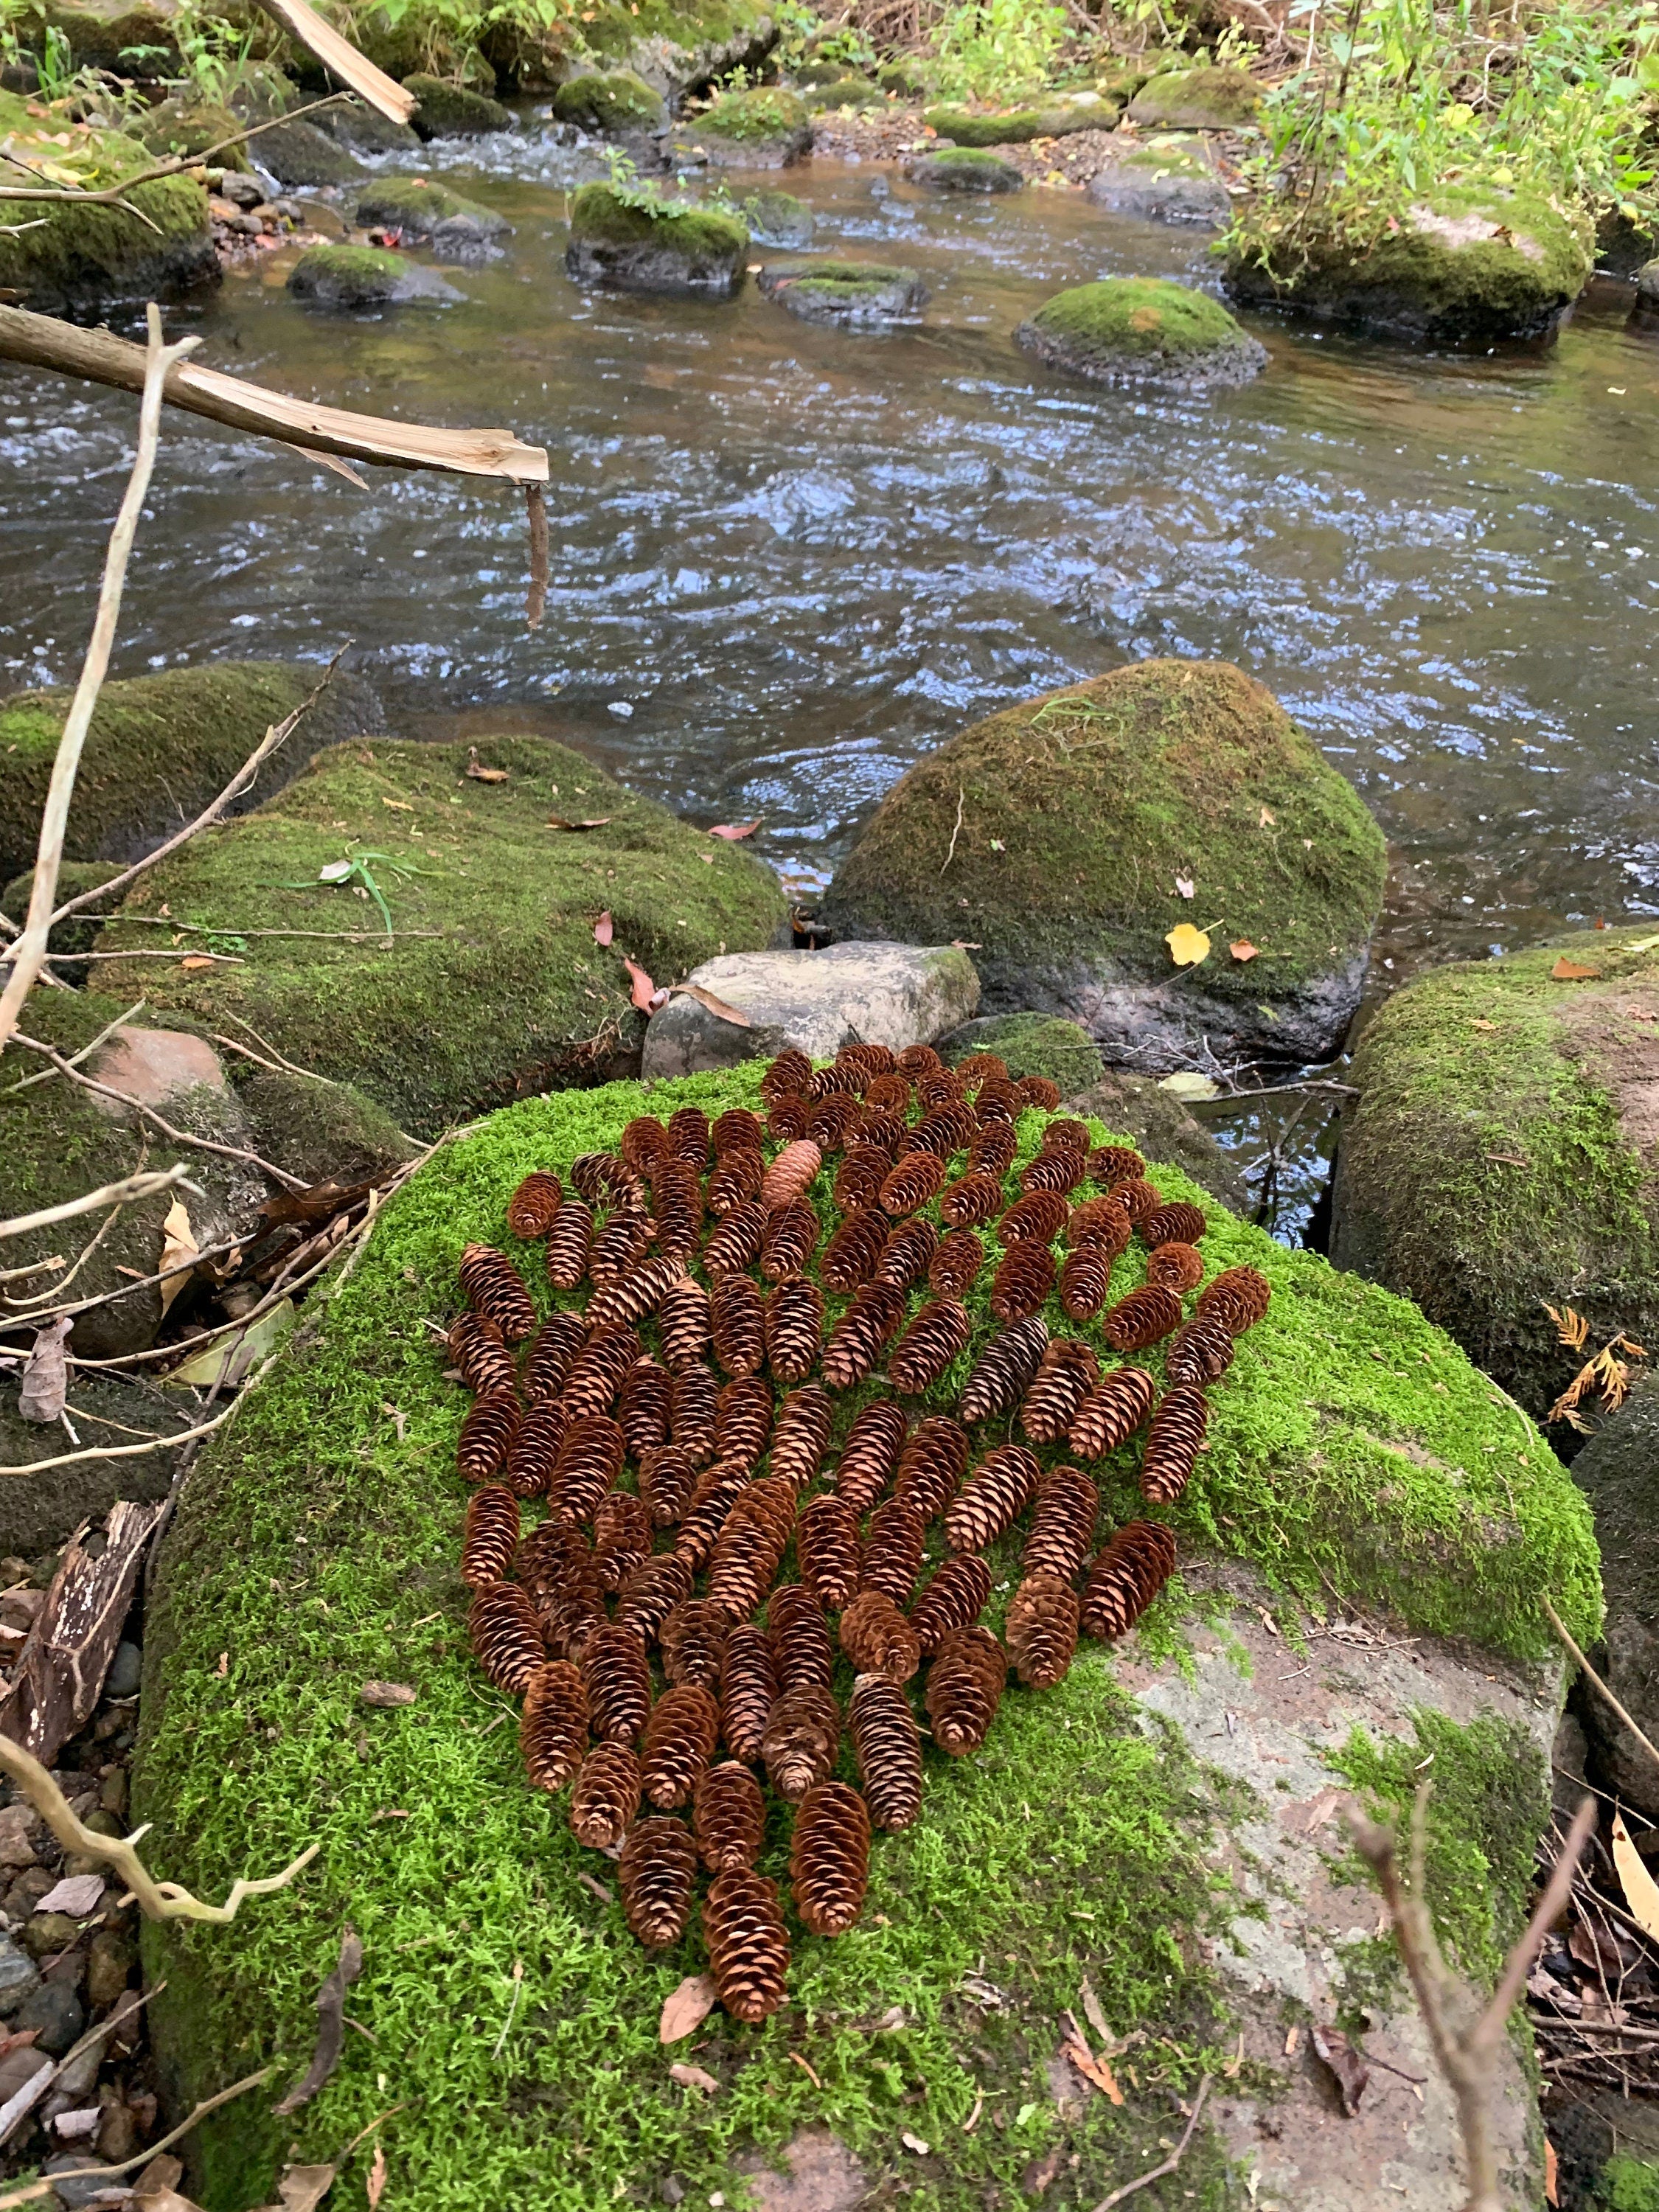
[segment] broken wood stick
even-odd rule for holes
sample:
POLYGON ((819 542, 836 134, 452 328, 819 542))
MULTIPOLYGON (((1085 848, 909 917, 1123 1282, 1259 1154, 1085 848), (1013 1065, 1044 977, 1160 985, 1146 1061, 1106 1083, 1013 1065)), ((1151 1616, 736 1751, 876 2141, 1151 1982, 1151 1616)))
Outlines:
POLYGON ((21 1649, 9 1688, 0 1704, 0 1731, 48 1765, 92 1715, 116 1649, 146 1543, 161 1514, 161 1504, 119 1501, 107 1516, 106 1548, 94 1558, 76 1539, 66 1549, 21 1649))
POLYGON ((262 0, 267 12, 335 76, 392 122, 407 124, 417 104, 416 98, 380 70, 302 0, 262 0))
POLYGON ((33 1231, 108 1206, 116 1206, 155 1195, 178 1186, 201 1198, 206 1194, 187 1179, 182 1163, 168 1170, 137 1173, 64 1204, 0 1223, 0 1237, 8 1237, 33 1231))

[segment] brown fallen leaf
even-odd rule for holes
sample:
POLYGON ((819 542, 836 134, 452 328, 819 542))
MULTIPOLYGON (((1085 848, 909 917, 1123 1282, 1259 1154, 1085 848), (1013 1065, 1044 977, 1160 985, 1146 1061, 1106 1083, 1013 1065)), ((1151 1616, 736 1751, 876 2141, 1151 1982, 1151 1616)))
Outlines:
POLYGON ((1314 2024, 1310 2030, 1312 2048, 1331 2073, 1336 2083, 1345 2117, 1356 2117, 1369 2077, 1370 2068, 1363 2054, 1337 2029, 1314 2024))
MULTIPOLYGON (((1026 2196, 1040 2199, 1054 2180, 1060 2168, 1064 2154, 1061 2146, 1055 2146, 1040 2159, 1033 2160, 1024 2169, 1020 2179, 1021 2190, 1026 2196)), ((904 2139, 908 2144, 913 2140, 907 2136, 904 2139)))
POLYGON ((1231 943, 1229 948, 1231 955, 1235 961, 1243 964, 1259 956, 1259 948, 1248 939, 1242 939, 1231 943))
POLYGON ((594 942, 601 947, 607 947, 613 942, 614 932, 613 919, 609 910, 605 910, 599 917, 593 926, 592 933, 594 942))
POLYGON ((278 2203, 258 2209, 258 2212, 314 2212, 331 2188, 337 2170, 331 2165, 319 2166, 287 2166, 277 2183, 278 2203))
POLYGON ((386 2179, 386 2162, 383 2147, 377 2142, 366 2185, 367 2203, 370 2212, 376 2212, 385 2189, 386 2179))
POLYGON ((548 817, 546 826, 560 831, 576 832, 593 830, 608 825, 612 817, 599 817, 585 819, 574 819, 556 816, 548 817))
POLYGON ((200 1255, 188 1211, 182 1200, 174 1200, 162 1224, 163 1242, 158 1271, 163 1275, 159 1288, 163 1318, 188 1281, 191 1268, 200 1255))
POLYGON ((1081 1999, 1085 2018, 1109 2050, 1115 2048, 1115 2038, 1105 2016, 1098 1997, 1091 1984, 1085 1978, 1081 1986, 1081 1999))
POLYGON ((189 953, 182 958, 179 964, 182 971, 190 972, 210 969, 216 964, 212 957, 200 953, 189 953))
POLYGON ((1613 1860, 1631 1913, 1650 1937, 1659 1940, 1659 1888, 1632 1841, 1621 1814, 1615 1813, 1612 1825, 1612 1849, 1613 1860))
POLYGON ((659 2021, 659 2042, 665 2045, 682 2039, 701 2024, 715 2004, 717 1993, 713 1978, 706 1974, 686 1977, 665 2000, 659 2021))
POLYGON ((822 2093, 823 2085, 821 2078, 807 2060, 798 2052, 791 2051, 787 2055, 791 2061, 809 2077, 816 2089, 822 2093))
POLYGON ((683 2087, 697 2088, 712 2093, 718 2093, 721 2084, 702 2068, 683 2062, 677 2062, 670 2066, 668 2072, 671 2079, 683 2087))
POLYGON ((469 779, 492 784, 504 782, 508 779, 508 770, 500 768, 484 766, 479 763, 476 746, 469 748, 469 762, 465 774, 469 779))
POLYGON ((689 982, 672 987, 670 995, 685 995, 692 998, 717 1018, 732 1025, 747 1028, 752 1026, 750 1018, 740 1009, 703 987, 689 982))
POLYGON ((739 841, 753 836, 762 825, 762 819, 757 819, 745 824, 738 825, 722 824, 711 827, 707 833, 711 836, 731 842, 739 841))
POLYGON ((360 1701, 368 1706, 382 1709, 391 1709, 410 1705, 416 1701, 417 1693, 410 1685, 370 1680, 363 1685, 359 1693, 360 1701))
MULTIPOLYGON (((337 1963, 320 1984, 316 2002, 319 2026, 313 2057, 304 2076, 272 2110, 275 2117, 288 2117, 315 2096, 331 2078, 338 2063, 343 2039, 343 2008, 347 1991, 361 1974, 363 1954, 361 1938, 349 1927, 343 1932, 337 1963)), ((289 2170, 327 2172, 330 2181, 307 2203, 317 2203, 333 2179, 333 2168, 289 2170)), ((287 2203, 286 2174, 278 2191, 287 2203)))
POLYGON ((1469 1026, 1476 1031, 1492 1033, 1496 1031, 1498 1026, 1493 1021, 1480 1018, 1471 1020, 1469 1026))
POLYGON ((1553 979, 1560 981, 1598 978, 1602 971, 1594 966, 1574 961, 1563 955, 1558 958, 1549 972, 1553 979))
POLYGON ((44 1425, 57 1422, 64 1409, 67 1390, 67 1364, 65 1344, 73 1325, 69 1316, 61 1315, 36 1334, 23 1373, 18 1409, 24 1419, 44 1425))
POLYGON ((1109 2064, 1091 2054, 1079 2039, 1069 2038, 1061 2045, 1061 2054, 1073 2069, 1115 2106, 1121 2106, 1125 2100, 1109 2064))
POLYGON ((631 1003, 637 1010, 648 1014, 665 1000, 666 994, 659 995, 650 974, 631 959, 625 957, 623 963, 631 979, 631 1003))
POLYGON ((1544 2143, 1545 2161, 1544 2190, 1547 2204, 1553 2207, 1559 2206, 1557 2156, 1553 2144, 1547 2135, 1544 2143))

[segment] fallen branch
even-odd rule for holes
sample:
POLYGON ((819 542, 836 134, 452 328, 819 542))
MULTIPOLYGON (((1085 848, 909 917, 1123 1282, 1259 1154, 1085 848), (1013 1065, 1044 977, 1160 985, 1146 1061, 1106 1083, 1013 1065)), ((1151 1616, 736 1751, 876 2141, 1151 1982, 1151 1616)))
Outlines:
POLYGON ((1543 1607, 1561 1642, 1595 1689, 1655 1762, 1659 1765, 1659 1750, 1592 1665, 1560 1620, 1548 1597, 1542 1598, 1543 1607))
MULTIPOLYGON (((36 1328, 58 1316, 75 1318, 175 1278, 205 1261, 240 1249, 255 1239, 245 1237, 228 1239, 197 1251, 182 1267, 178 1260, 147 1277, 137 1277, 111 1291, 77 1302, 41 1309, 36 1306, 9 1317, 0 1317, 0 1335, 27 1328, 36 1328)), ((50 1296, 52 1292, 36 1293, 37 1299, 50 1296)), ((54 1291, 65 1285, 54 1285, 54 1291)))
POLYGON ((530 543, 530 580, 526 605, 526 627, 532 632, 541 628, 550 579, 549 562, 550 558, 549 532, 544 492, 539 484, 526 484, 526 495, 530 543))
POLYGON ((191 2130, 200 2120, 228 2102, 266 2081, 275 2069, 268 2067, 197 2105, 183 2122, 159 2142, 119 2163, 65 2170, 0 2197, 0 2212, 14 2212, 14 2209, 52 2195, 63 2182, 95 2178, 106 2179, 147 2164, 191 2130))
MULTIPOLYGON (((31 1476, 55 1468, 88 1462, 137 1456, 182 1446, 214 1431, 234 1416, 248 1394, 264 1376, 279 1355, 273 1353, 248 1381, 236 1401, 204 1424, 148 1442, 114 1447, 90 1448, 17 1466, 0 1466, 0 1478, 31 1476)), ((76 1364, 96 1366, 124 1364, 127 1363, 114 1361, 76 1364)), ((184 1347, 172 1346, 164 1348, 170 1357, 184 1347)), ((242 1328, 248 1324, 240 1322, 230 1326, 242 1328)), ((199 1340, 191 1340, 191 1350, 199 1340)))
POLYGON ((167 1170, 136 1174, 117 1182, 102 1187, 78 1199, 0 1223, 0 1238, 26 1234, 109 1206, 141 1200, 178 1187, 201 1199, 206 1194, 186 1177, 182 1163, 167 1170))
MULTIPOLYGON (((78 1066, 119 1029, 143 1011, 148 1000, 142 999, 102 1027, 88 1042, 68 1056, 72 1065, 78 1066)), ((10 1096, 33 1086, 52 1081, 57 1071, 46 1069, 27 1076, 7 1086, 1 1095, 10 1096)), ((61 916, 54 914, 53 923, 61 916)))
MULTIPOLYGON (((303 939, 353 942, 372 941, 381 945, 393 939, 441 939, 447 933, 437 930, 411 931, 331 931, 249 927, 236 924, 201 924, 180 921, 167 917, 121 914, 82 914, 82 919, 104 924, 118 921, 125 927, 150 926, 181 932, 248 939, 303 939)), ((65 958, 102 957, 137 957, 134 955, 64 955, 65 958)), ((189 948, 179 948, 182 955, 189 948)))
POLYGON ((416 97, 385 75, 303 0, 262 0, 267 12, 333 74, 393 123, 407 124, 417 104, 416 97))
POLYGON ((1209 2089, 1210 2077, 1206 2075, 1201 2079, 1186 2127, 1174 2151, 1164 2162, 1130 2182, 1111 2191, 1095 2209, 1095 2212, 1110 2212, 1110 2209, 1154 2182, 1173 2173, 1179 2166, 1198 2122, 1209 2089))
POLYGON ((316 2000, 319 2029, 313 2057, 304 2075, 272 2109, 273 2117, 287 2118, 313 2099, 329 2081, 338 2064, 343 2041, 344 2020, 343 2010, 347 1990, 357 1981, 362 1969, 363 1947, 360 1937, 348 1927, 342 1936, 337 1962, 321 1984, 316 2000))

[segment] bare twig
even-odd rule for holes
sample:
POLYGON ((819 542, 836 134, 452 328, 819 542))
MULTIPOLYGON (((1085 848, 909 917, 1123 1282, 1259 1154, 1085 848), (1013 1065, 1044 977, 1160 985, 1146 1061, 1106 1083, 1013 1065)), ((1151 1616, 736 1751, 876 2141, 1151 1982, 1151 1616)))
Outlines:
MULTIPOLYGON (((262 1379, 279 1355, 273 1353, 248 1381, 241 1397, 207 1423, 145 1443, 104 1448, 91 1448, 18 1466, 0 1466, 0 1478, 33 1476, 51 1468, 82 1462, 136 1456, 183 1446, 216 1430, 236 1414, 249 1391, 262 1379)), ((174 1352, 181 1347, 168 1346, 168 1352, 174 1352)))
POLYGON ((544 617, 550 578, 550 555, 549 530, 544 492, 541 484, 531 483, 525 488, 530 544, 530 580, 526 605, 526 627, 532 632, 539 629, 544 617))
POLYGON ((963 824, 965 799, 965 787, 959 786, 957 808, 946 854, 939 872, 941 876, 945 872, 953 859, 960 830, 963 824))
POLYGON ((167 1170, 137 1174, 60 1205, 0 1223, 0 1239, 24 1234, 110 1206, 141 1200, 178 1187, 201 1199, 206 1194, 186 1177, 182 1163, 167 1170))
MULTIPOLYGON (((37 1306, 14 1317, 0 1317, 0 1334, 27 1328, 36 1328, 61 1315, 75 1318, 175 1278, 203 1262, 237 1250, 257 1240, 249 1237, 229 1238, 198 1251, 182 1261, 179 1261, 147 1277, 136 1277, 113 1290, 86 1299, 40 1310, 37 1306)), ((54 1292, 64 1285, 53 1285, 54 1292)), ((170 1348, 177 1350, 187 1348, 176 1346, 170 1348)))
POLYGON ((0 2212, 13 2212, 13 2209, 51 2195, 62 2182, 96 2177, 106 2179, 148 2163, 192 2130, 206 2115, 268 2080, 275 2068, 268 2067, 198 2103, 183 2122, 163 2138, 121 2163, 65 2170, 0 2197, 0 2212))
MULTIPOLYGON (((147 1001, 142 999, 100 1030, 96 1036, 74 1054, 69 1055, 71 1065, 78 1066, 118 1030, 143 1010, 147 1001)), ((57 1071, 48 1068, 28 1075, 9 1085, 0 1095, 12 1095, 32 1086, 49 1082, 54 1079, 57 1071)))
POLYGON ((1560 1620, 1548 1597, 1542 1598, 1542 1605, 1558 1636, 1584 1674, 1655 1762, 1659 1765, 1659 1750, 1591 1664, 1560 1620))
POLYGON ((1180 2165, 1200 2114, 1209 2090, 1210 2078, 1207 2075, 1201 2079, 1186 2127, 1174 2151, 1164 2162, 1130 2182, 1113 2191, 1097 2205, 1094 2212, 1106 2212, 1142 2189, 1175 2172, 1180 2165))
MULTIPOLYGON (((142 185, 203 167, 213 155, 276 126, 298 120, 318 109, 333 105, 349 96, 336 91, 299 108, 243 128, 193 155, 174 155, 124 179, 118 185, 100 188, 53 185, 47 180, 47 189, 38 190, 0 185, 0 200, 64 200, 83 204, 125 204, 123 197, 142 185)), ((33 175, 41 173, 14 154, 5 157, 33 175)))

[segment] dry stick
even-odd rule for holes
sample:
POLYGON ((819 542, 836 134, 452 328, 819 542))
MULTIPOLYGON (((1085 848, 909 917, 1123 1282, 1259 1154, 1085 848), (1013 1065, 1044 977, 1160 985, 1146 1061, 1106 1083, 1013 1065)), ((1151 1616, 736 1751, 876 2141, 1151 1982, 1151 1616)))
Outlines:
POLYGON ((30 1214, 0 1222, 0 1238, 20 1235, 63 1222, 109 1205, 120 1204, 153 1196, 176 1186, 201 1199, 206 1194, 187 1179, 182 1163, 166 1171, 147 1171, 102 1187, 78 1199, 30 1214))
POLYGON ((1560 1620, 1548 1597, 1540 1601, 1555 1632, 1580 1668, 1650 1756, 1659 1765, 1659 1750, 1591 1664, 1560 1620))
MULTIPOLYGON (((167 1281, 203 1262, 236 1250, 256 1240, 245 1237, 231 1238, 195 1252, 188 1261, 178 1261, 150 1276, 134 1279, 113 1290, 84 1300, 0 1319, 0 1334, 10 1333, 22 1328, 36 1328, 59 1316, 76 1317, 167 1281)), ((185 1344, 171 1347, 179 1350, 191 1348, 185 1344)))
POLYGON ((540 483, 530 483, 525 488, 530 543, 530 581, 526 606, 526 625, 532 633, 539 629, 543 621, 550 579, 549 529, 544 492, 540 483))
MULTIPOLYGON (((120 1028, 143 1011, 148 1002, 142 999, 105 1025, 89 1042, 69 1056, 71 1065, 78 1066, 120 1028)), ((56 1071, 46 1069, 25 1077, 6 1087, 3 1095, 12 1095, 32 1086, 52 1080, 56 1071)))
MULTIPOLYGON (((72 1283, 119 1218, 123 1207, 119 1204, 112 1206, 67 1272, 46 1288, 14 1297, 0 1291, 0 1304, 12 1310, 18 1316, 43 1321, 52 1317, 60 1309, 55 1306, 44 1312, 31 1312, 27 1310, 42 1308, 46 1301, 56 1297, 72 1283)), ((0 1282, 16 1279, 8 1271, 0 1271, 0 1282)), ((0 1319, 0 1330, 8 1325, 0 1319)))
POLYGON ((1211 2078, 1206 2075, 1201 2079, 1186 2127, 1174 2151, 1163 2163, 1111 2192, 1097 2205, 1094 2212, 1106 2212, 1140 2190, 1175 2172, 1178 2168, 1197 2124, 1208 2093, 1211 2078))
POLYGON ((93 634, 57 750, 41 823, 30 902, 21 936, 15 941, 14 973, 0 997, 0 1054, 15 1030, 24 1000, 44 965, 70 803, 83 746, 113 645, 128 562, 153 471, 158 444, 163 385, 169 368, 200 340, 191 337, 170 348, 163 345, 160 314, 152 302, 148 311, 149 337, 136 459, 108 546, 93 634))
MULTIPOLYGON (((65 1465, 141 1455, 185 1445, 210 1433, 234 1417, 247 1396, 273 1365, 280 1354, 272 1353, 256 1373, 249 1377, 240 1397, 222 1412, 204 1424, 149 1442, 114 1447, 91 1448, 15 1467, 0 1465, 0 1478, 27 1476, 65 1465)), ((177 1352, 179 1346, 167 1346, 168 1352, 177 1352)), ((117 1363, 89 1363, 94 1365, 117 1363)))
POLYGON ((65 2170, 0 2197, 0 2212, 12 2212, 14 2209, 51 2194, 61 2183, 73 2179, 111 2177, 146 2164, 185 2136, 203 2118, 228 2101, 267 2081, 275 2069, 269 2066, 198 2104, 181 2124, 159 2142, 120 2163, 65 2170))
POLYGON ((8 2142, 25 2117, 76 2059, 106 2039, 167 1986, 165 1980, 141 1994, 130 1993, 112 2008, 108 2016, 82 2036, 55 2066, 49 2065, 27 2084, 27 2101, 8 2100, 18 2106, 9 2124, 0 2133, 0 2142, 8 2142))
MULTIPOLYGON (((54 954, 47 952, 46 960, 59 963, 100 962, 134 959, 164 959, 177 962, 191 959, 213 964, 247 964, 243 957, 204 952, 197 948, 185 946, 165 949, 135 948, 125 950, 54 954)), ((18 956, 15 947, 0 948, 0 968, 14 963, 18 956)))
MULTIPOLYGON (((128 927, 146 926, 208 934, 250 939, 303 939, 386 944, 391 938, 439 939, 447 933, 442 931, 321 931, 279 928, 255 928, 235 924, 202 924, 181 921, 170 917, 116 914, 83 914, 83 919, 106 924, 118 922, 128 927)), ((130 956, 61 955, 67 958, 130 956)))

